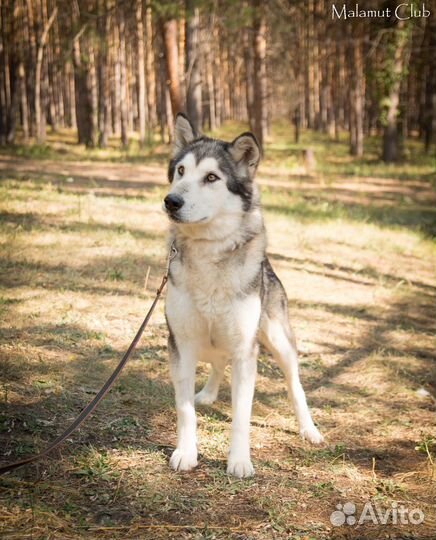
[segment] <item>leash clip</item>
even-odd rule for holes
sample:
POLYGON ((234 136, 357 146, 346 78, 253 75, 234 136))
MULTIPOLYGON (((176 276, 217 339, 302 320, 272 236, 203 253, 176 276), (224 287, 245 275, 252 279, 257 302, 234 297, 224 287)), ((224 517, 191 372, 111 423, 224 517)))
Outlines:
POLYGON ((175 246, 175 242, 173 242, 170 248, 169 258, 170 262, 175 258, 178 253, 178 251, 175 246))
POLYGON ((168 257, 166 270, 166 274, 164 275, 168 276, 170 265, 170 264, 174 259, 177 256, 178 252, 177 248, 175 246, 175 241, 173 241, 170 247, 168 257))

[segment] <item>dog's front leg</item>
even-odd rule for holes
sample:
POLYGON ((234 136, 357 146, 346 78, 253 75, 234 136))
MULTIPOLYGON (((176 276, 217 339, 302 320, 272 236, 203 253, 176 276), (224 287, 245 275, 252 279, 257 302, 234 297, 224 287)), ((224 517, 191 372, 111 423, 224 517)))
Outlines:
POLYGON ((231 442, 228 460, 227 473, 240 478, 252 476, 254 471, 250 456, 250 421, 256 374, 256 368, 258 348, 256 344, 250 351, 246 353, 241 357, 234 359, 232 366, 232 411, 233 417, 232 421, 231 442))
POLYGON ((197 464, 197 453, 196 420, 194 403, 195 385, 195 376, 197 356, 193 348, 185 346, 176 351, 171 351, 170 358, 170 367, 172 379, 175 391, 175 395, 177 415, 177 447, 174 451, 170 459, 170 465, 174 470, 183 471, 192 470, 197 464))

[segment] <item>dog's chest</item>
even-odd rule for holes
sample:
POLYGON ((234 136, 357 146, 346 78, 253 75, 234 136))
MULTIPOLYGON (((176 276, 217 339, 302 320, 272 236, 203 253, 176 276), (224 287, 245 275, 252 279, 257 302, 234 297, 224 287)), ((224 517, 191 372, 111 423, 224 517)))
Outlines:
POLYGON ((225 259, 218 259, 208 255, 184 257, 174 261, 171 270, 177 287, 187 293, 195 307, 200 313, 208 318, 223 314, 229 310, 234 300, 243 294, 258 270, 258 261, 250 261, 235 254, 225 259))

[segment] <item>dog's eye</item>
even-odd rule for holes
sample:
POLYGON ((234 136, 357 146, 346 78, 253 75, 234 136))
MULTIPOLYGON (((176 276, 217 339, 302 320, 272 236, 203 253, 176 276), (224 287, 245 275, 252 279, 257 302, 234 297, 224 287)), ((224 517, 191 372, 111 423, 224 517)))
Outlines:
POLYGON ((206 178, 207 182, 214 182, 220 179, 219 178, 217 175, 216 175, 212 173, 209 173, 206 178))
POLYGON ((181 176, 183 176, 185 169, 183 165, 180 165, 177 169, 178 174, 181 176))

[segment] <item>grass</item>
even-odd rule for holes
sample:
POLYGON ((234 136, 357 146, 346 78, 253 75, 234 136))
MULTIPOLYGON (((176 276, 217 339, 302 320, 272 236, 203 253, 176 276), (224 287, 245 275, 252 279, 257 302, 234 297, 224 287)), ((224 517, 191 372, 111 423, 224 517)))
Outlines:
MULTIPOLYGON (((264 353, 260 358, 253 413, 252 448, 256 477, 241 482, 225 475, 225 463, 231 414, 228 372, 216 405, 198 408, 200 465, 192 474, 173 474, 167 462, 175 443, 175 413, 166 357, 166 329, 161 303, 132 361, 91 419, 52 458, 0 478, 0 536, 10 539, 77 538, 230 539, 433 538, 436 519, 434 508, 436 441, 434 418, 436 369, 434 352, 435 260, 435 160, 422 154, 417 141, 408 141, 405 162, 390 167, 377 161, 378 140, 368 140, 364 159, 349 158, 345 137, 336 142, 306 132, 297 146, 286 124, 274 125, 259 176, 269 235, 269 256, 289 294, 291 319, 298 338, 302 378, 316 422, 326 437, 326 444, 317 449, 300 440, 279 369, 264 353), (425 511, 425 523, 333 527, 329 518, 337 504, 352 501, 361 509, 369 500, 388 510, 393 502, 425 511), (306 171, 301 150, 313 147, 317 168, 306 171)), ((118 149, 114 140, 108 150, 85 150, 74 145, 72 133, 51 134, 46 147, 15 147, 0 154, 0 444, 3 462, 30 455, 50 442, 96 393, 130 342, 159 283, 165 257, 166 223, 160 209, 165 186, 166 147, 118 149)), ((246 126, 229 124, 213 135, 233 138, 246 126)), ((207 366, 198 367, 198 388, 207 378, 207 366)))

